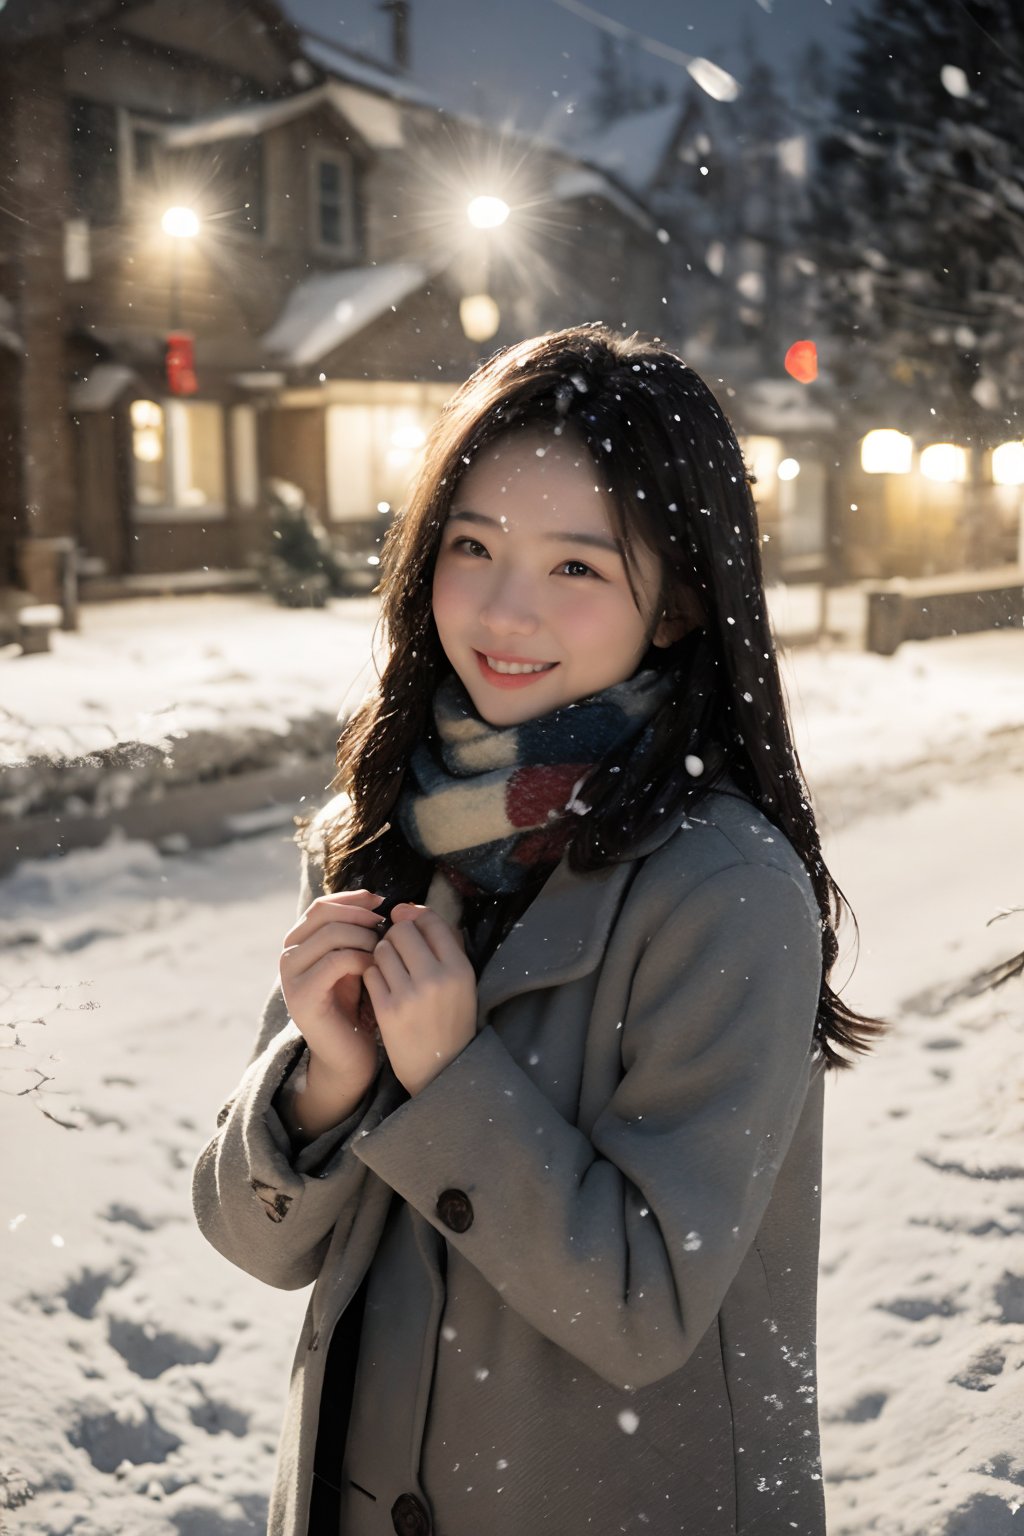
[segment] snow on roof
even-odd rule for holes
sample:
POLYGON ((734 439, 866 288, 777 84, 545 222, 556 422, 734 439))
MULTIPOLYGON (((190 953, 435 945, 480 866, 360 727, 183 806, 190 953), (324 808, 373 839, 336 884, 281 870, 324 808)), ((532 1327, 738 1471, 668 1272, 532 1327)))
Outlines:
POLYGON ((134 370, 122 364, 97 363, 85 378, 72 384, 69 391, 70 408, 73 412, 109 410, 129 384, 138 387, 139 379, 134 370))
POLYGON ((277 321, 261 340, 267 352, 296 367, 312 364, 358 333, 384 313, 407 298, 427 281, 432 272, 426 266, 410 262, 325 273, 307 279, 292 290, 277 321))
POLYGON ((655 179, 679 127, 684 108, 682 103, 675 101, 654 108, 629 114, 615 121, 593 137, 564 145, 580 158, 612 175, 634 193, 641 194, 648 190, 655 179))
POLYGON ((301 41, 304 54, 335 76, 402 102, 444 111, 443 104, 405 76, 391 73, 384 64, 377 66, 355 58, 344 50, 304 34, 301 41))
POLYGON ((330 81, 313 88, 273 101, 252 103, 190 122, 173 125, 163 131, 164 143, 173 150, 234 138, 252 138, 325 104, 354 127, 367 142, 378 148, 400 147, 404 141, 399 108, 392 102, 359 88, 330 81))
POLYGON ((565 201, 593 197, 598 197, 615 207, 644 230, 651 231, 658 227, 647 212, 623 190, 598 171, 583 166, 578 169, 566 170, 555 177, 549 195, 552 201, 565 201))

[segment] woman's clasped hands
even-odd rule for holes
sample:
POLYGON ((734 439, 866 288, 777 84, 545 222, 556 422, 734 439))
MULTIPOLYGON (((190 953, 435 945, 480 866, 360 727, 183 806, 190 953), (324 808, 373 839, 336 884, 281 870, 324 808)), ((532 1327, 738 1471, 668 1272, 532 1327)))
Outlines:
POLYGON ((379 1055, 373 1029, 374 1018, 395 1077, 415 1097, 474 1038, 477 1014, 476 976, 464 950, 461 933, 428 907, 411 903, 396 904, 391 913, 391 927, 382 933, 382 920, 375 911, 384 898, 362 889, 318 897, 286 936, 279 967, 283 994, 291 1017, 308 1043, 310 1079, 337 1084, 342 1097, 358 1100, 376 1076, 379 1055))

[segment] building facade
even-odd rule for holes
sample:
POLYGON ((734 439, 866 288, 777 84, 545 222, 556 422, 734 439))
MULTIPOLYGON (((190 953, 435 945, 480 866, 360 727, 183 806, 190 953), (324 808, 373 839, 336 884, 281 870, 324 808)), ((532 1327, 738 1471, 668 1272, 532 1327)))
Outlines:
POLYGON ((449 113, 399 69, 366 61, 301 35, 270 0, 12 0, 0 15, 0 122, 8 152, 0 231, 0 576, 53 600, 55 540, 71 541, 79 571, 110 581, 180 572, 246 570, 268 538, 268 485, 289 481, 340 538, 380 530, 404 494, 430 424, 458 381, 493 347, 539 330, 590 319, 649 330, 659 325, 664 252, 655 218, 631 190, 575 153, 449 113), (503 199, 512 212, 501 228, 473 228, 466 207, 481 194, 503 199))

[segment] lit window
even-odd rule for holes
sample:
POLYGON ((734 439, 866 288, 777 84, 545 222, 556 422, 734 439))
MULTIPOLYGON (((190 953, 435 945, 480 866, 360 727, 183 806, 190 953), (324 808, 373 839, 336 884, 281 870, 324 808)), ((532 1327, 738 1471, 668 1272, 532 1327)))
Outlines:
POLYGON ((967 456, 964 449, 952 443, 936 443, 926 447, 921 451, 920 462, 921 473, 928 479, 940 483, 960 483, 967 479, 967 456))
POLYGON ((165 515, 194 516, 198 513, 223 513, 225 502, 224 408, 214 402, 170 401, 165 404, 139 399, 130 406, 133 454, 134 500, 137 513, 161 511, 165 515))
POLYGON ((161 506, 167 503, 167 472, 165 448, 165 419, 163 409, 155 401, 139 399, 132 402, 130 409, 136 503, 141 506, 161 506))
POLYGON ((992 451, 992 477, 995 484, 1007 486, 1018 486, 1024 484, 1024 441, 1012 441, 1001 444, 992 451))
POLYGON ((910 437, 893 429, 876 429, 867 433, 861 444, 861 464, 865 473, 905 474, 909 472, 912 464, 913 444, 910 437))

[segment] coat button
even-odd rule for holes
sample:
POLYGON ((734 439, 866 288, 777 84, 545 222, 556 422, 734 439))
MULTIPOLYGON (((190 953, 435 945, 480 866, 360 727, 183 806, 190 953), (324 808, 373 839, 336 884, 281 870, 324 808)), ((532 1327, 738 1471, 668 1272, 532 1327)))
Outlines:
POLYGON ((404 1493, 398 1497, 391 1509, 392 1522, 397 1536, 430 1536, 431 1525, 429 1516, 424 1506, 416 1496, 410 1493, 404 1493))
POLYGON ((436 1206, 437 1213, 444 1224, 456 1233, 463 1233, 472 1225, 474 1214, 469 1198, 462 1190, 451 1188, 442 1192, 438 1198, 436 1206))

